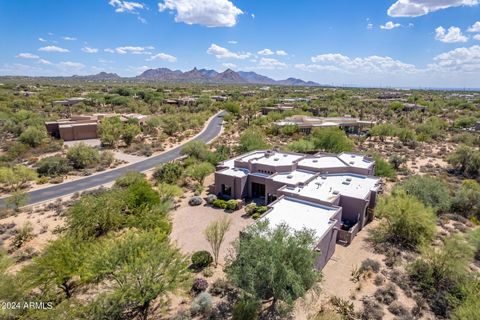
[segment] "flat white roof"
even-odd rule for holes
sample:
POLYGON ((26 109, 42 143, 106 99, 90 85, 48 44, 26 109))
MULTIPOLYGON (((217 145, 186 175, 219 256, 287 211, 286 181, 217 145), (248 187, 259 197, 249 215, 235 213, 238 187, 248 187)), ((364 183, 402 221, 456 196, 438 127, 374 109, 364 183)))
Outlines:
POLYGON ((287 197, 283 197, 277 202, 272 205, 272 210, 265 215, 262 219, 267 219, 271 226, 275 227, 283 223, 287 225, 295 231, 299 231, 305 229, 313 229, 317 238, 322 238, 335 222, 330 220, 334 216, 338 209, 334 207, 329 207, 287 197))
POLYGON ((371 190, 376 190, 379 183, 379 178, 365 176, 354 174, 329 174, 327 175, 322 175, 312 180, 306 185, 302 187, 290 188, 286 189, 290 192, 306 197, 329 202, 333 201, 338 195, 342 195, 360 199, 365 199, 371 190))
POLYGON ((220 174, 222 174, 235 177, 243 177, 245 176, 250 172, 246 169, 236 168, 231 168, 231 167, 225 170, 219 171, 220 174))
POLYGON ((292 185, 295 185, 301 182, 305 183, 308 179, 312 178, 315 174, 316 173, 308 171, 302 170, 294 170, 296 171, 275 174, 272 179, 274 181, 292 185))
POLYGON ((347 167, 347 165, 337 157, 335 156, 317 156, 315 157, 307 158, 300 160, 298 164, 302 166, 319 169, 328 168, 347 167))
POLYGON ((277 166, 286 165, 290 165, 295 161, 300 159, 304 157, 303 155, 289 154, 287 153, 275 152, 268 157, 264 156, 260 158, 252 160, 251 162, 254 163, 258 163, 266 165, 277 166))
POLYGON ((365 156, 356 154, 348 153, 343 153, 338 156, 342 161, 353 167, 363 168, 366 169, 370 168, 373 164, 373 161, 369 160, 366 159, 365 156))

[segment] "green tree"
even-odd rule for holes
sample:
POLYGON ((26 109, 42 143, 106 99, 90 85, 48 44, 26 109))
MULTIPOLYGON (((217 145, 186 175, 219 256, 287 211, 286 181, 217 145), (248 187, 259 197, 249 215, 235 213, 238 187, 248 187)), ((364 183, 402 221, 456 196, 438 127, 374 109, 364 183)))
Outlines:
POLYGON ((211 247, 215 265, 216 268, 218 264, 219 255, 221 246, 224 240, 226 234, 230 228, 231 224, 231 220, 227 218, 223 217, 222 219, 210 223, 204 231, 204 235, 206 239, 209 243, 211 247))
POLYGON ((260 128, 253 127, 246 130, 241 134, 239 144, 239 152, 247 152, 255 150, 260 150, 269 148, 269 146, 265 140, 265 137, 263 133, 260 128))
POLYGON ((99 136, 102 144, 111 147, 115 147, 117 142, 119 141, 122 136, 124 132, 123 128, 123 124, 119 117, 108 117, 101 120, 99 127, 99 136))
POLYGON ((228 101, 230 102, 225 103, 225 110, 226 110, 231 113, 235 115, 238 115, 240 112, 240 107, 238 103, 232 102, 228 101))
POLYGON ((23 131, 19 138, 19 141, 33 148, 37 147, 43 143, 47 137, 47 133, 45 129, 43 127, 42 129, 35 127, 29 127, 24 131, 23 131))
POLYGON ((474 180, 464 180, 459 188, 456 192, 452 200, 452 211, 453 211, 467 217, 475 216, 478 220, 480 217, 480 185, 474 180))
POLYGON ((195 180, 201 185, 203 185, 204 180, 207 176, 215 171, 215 168, 211 163, 207 162, 202 162, 197 164, 193 164, 187 168, 187 172, 189 176, 195 180))
POLYGON ((321 149, 325 151, 334 153, 338 153, 346 151, 353 151, 354 144, 347 136, 344 131, 338 128, 315 128, 312 133, 311 136, 312 141, 317 149, 321 149))
POLYGON ((130 146, 133 141, 138 134, 140 134, 141 130, 139 125, 137 124, 126 124, 123 128, 121 136, 122 140, 124 141, 127 146, 130 146))
POLYGON ((448 163, 452 165, 457 171, 466 176, 473 178, 478 177, 480 168, 480 152, 473 148, 469 147, 465 145, 462 145, 457 148, 455 152, 448 157, 448 163))
POLYGON ((374 155, 375 165, 375 175, 380 177, 384 177, 392 179, 396 177, 396 172, 392 165, 388 162, 383 159, 380 155, 374 155))
POLYGON ((29 195, 25 192, 22 190, 15 190, 9 197, 5 199, 5 203, 7 207, 12 207, 16 212, 20 211, 20 208, 28 204, 29 195))
POLYGON ((40 287, 49 290, 53 290, 60 289, 68 300, 70 298, 81 283, 80 276, 84 260, 89 250, 88 244, 71 237, 63 237, 50 243, 41 255, 33 259, 32 263, 22 270, 23 274, 32 288, 36 288, 40 287))
POLYGON ((390 137, 394 136, 396 129, 397 128, 393 125, 389 124, 378 124, 371 128, 369 132, 370 136, 377 137, 379 137, 382 142, 386 141, 385 140, 385 137, 390 137))
POLYGON ((256 299, 271 302, 270 312, 274 312, 279 301, 291 306, 296 299, 304 295, 319 279, 320 274, 314 268, 318 253, 311 249, 316 245, 313 231, 305 230, 293 233, 286 225, 281 225, 274 228, 270 228, 267 221, 263 221, 247 228, 240 238, 236 240, 225 269, 228 277, 233 283, 256 299))
POLYGON ((190 141, 183 146, 181 150, 181 154, 189 156, 201 161, 202 161, 206 160, 210 151, 209 152, 208 147, 204 142, 197 140, 192 140, 194 141, 190 141))
POLYGON ((451 199, 448 187, 444 182, 436 178, 425 176, 411 176, 400 184, 400 186, 407 194, 415 197, 419 200, 426 206, 432 207, 435 211, 440 213, 445 212, 450 208, 451 199))
POLYGON ((309 140, 304 139, 300 139, 292 142, 288 144, 287 148, 291 151, 304 153, 311 152, 315 150, 315 146, 313 142, 309 140))
POLYGON ((431 240, 435 233, 436 227, 436 217, 431 208, 426 207, 416 198, 407 194, 402 190, 398 190, 391 195, 380 198, 376 210, 377 217, 382 218, 378 227, 372 233, 374 242, 379 243, 387 242, 408 249, 415 249, 431 240))
POLYGON ((44 176, 53 177, 65 175, 69 173, 72 169, 67 159, 63 157, 57 156, 51 156, 42 159, 38 161, 36 165, 38 174, 44 176))
POLYGON ((69 148, 67 152, 67 158, 72 166, 76 169, 83 169, 93 167, 99 163, 100 155, 97 149, 86 144, 82 142, 76 144, 69 148))
POLYGON ((21 188, 28 182, 37 179, 37 175, 36 171, 27 167, 23 165, 16 165, 12 167, 0 167, 0 183, 4 184, 10 189, 15 191, 21 188))
POLYGON ((152 176, 159 182, 171 184, 176 184, 183 174, 184 170, 182 164, 177 161, 173 161, 175 162, 170 162, 163 164, 156 168, 152 176))
POLYGON ((91 281, 98 283, 108 282, 110 286, 107 292, 98 298, 96 307, 92 310, 96 313, 100 313, 103 317, 112 319, 112 313, 124 315, 119 319, 130 319, 134 318, 147 319, 152 302, 156 299, 161 305, 165 304, 168 295, 181 288, 186 288, 189 283, 190 276, 188 259, 181 254, 179 250, 171 244, 167 236, 162 232, 153 230, 146 232, 129 231, 120 238, 112 237, 96 249, 87 262, 87 268, 91 275, 91 281), (117 307, 113 310, 108 307, 112 305, 117 307))

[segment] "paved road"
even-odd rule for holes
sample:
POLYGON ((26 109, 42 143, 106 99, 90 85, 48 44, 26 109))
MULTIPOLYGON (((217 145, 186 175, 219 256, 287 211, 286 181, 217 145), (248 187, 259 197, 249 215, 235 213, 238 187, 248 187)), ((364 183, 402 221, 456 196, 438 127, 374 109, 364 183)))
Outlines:
MULTIPOLYGON (((153 168, 159 164, 171 161, 179 157, 182 145, 156 156, 150 157, 146 159, 117 169, 83 178, 79 180, 63 183, 49 187, 29 192, 29 198, 28 203, 33 204, 49 200, 103 185, 111 182, 115 180, 126 172, 136 171, 141 172, 153 168)), ((206 129, 194 139, 208 143, 218 136, 221 130, 224 113, 222 112, 211 120, 206 129)), ((0 199, 0 207, 4 206, 4 199, 0 199)))

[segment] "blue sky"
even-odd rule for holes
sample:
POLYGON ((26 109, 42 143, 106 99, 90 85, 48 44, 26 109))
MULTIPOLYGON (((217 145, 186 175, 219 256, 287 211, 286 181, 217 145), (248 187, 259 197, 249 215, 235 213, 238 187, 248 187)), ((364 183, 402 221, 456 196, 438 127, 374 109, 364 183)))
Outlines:
POLYGON ((171 69, 211 68, 220 71, 230 68, 235 70, 254 71, 277 79, 293 77, 336 85, 432 87, 480 87, 480 0, 341 0, 329 1, 299 0, 294 2, 263 0, 159 0, 155 1, 91 0, 78 1, 56 0, 0 0, 0 75, 58 75, 91 74, 102 71, 115 72, 123 76, 134 76, 149 68, 167 67, 171 69))

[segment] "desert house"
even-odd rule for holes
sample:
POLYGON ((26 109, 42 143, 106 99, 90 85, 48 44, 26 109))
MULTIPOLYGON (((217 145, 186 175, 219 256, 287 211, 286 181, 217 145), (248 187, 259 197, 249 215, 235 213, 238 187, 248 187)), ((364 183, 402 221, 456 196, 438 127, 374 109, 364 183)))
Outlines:
POLYGON ((308 155, 267 150, 265 151, 254 151, 219 164, 215 173, 215 193, 222 198, 231 199, 251 199, 258 203, 268 205, 269 209, 261 219, 267 219, 273 224, 285 223, 294 229, 306 228, 315 230, 319 241, 317 247, 323 253, 316 266, 321 269, 334 251, 336 241, 347 246, 359 231, 372 219, 377 195, 381 190, 381 180, 374 176, 375 163, 371 157, 350 153, 342 153, 338 155, 319 153, 315 155, 308 155))

